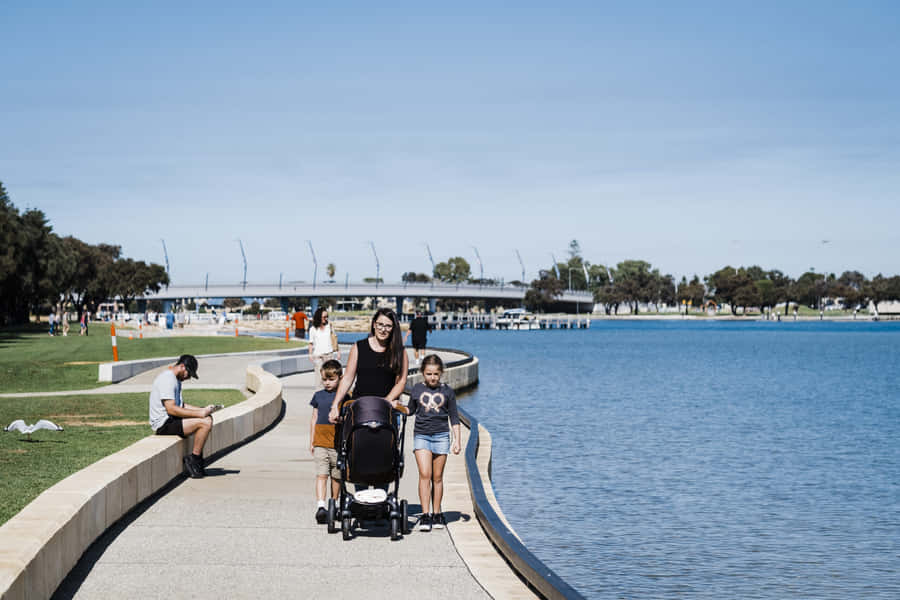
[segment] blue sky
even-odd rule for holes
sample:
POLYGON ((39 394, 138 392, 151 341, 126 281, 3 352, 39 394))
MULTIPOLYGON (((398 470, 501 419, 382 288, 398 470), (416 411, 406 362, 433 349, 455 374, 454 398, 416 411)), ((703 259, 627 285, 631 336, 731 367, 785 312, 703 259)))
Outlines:
POLYGON ((242 269, 238 237, 244 242, 253 282, 312 279, 312 264, 306 240, 313 242, 321 266, 334 261, 338 280, 375 276, 369 241, 376 243, 384 279, 397 280, 405 270, 428 272, 427 242, 436 261, 463 255, 478 273, 473 247, 478 247, 487 277, 521 278, 516 249, 520 250, 529 280, 578 238, 589 262, 609 264, 636 257, 676 276, 709 273, 727 264, 780 268, 795 277, 805 270, 900 274, 900 79, 900 4, 893 2, 804 2, 460 3, 435 9, 418 3, 336 3, 328 8, 291 3, 145 3, 139 8, 115 2, 0 2, 5 47, 0 55, 0 177, 18 208, 40 207, 59 234, 121 245, 126 256, 162 263, 165 238, 175 283, 237 282, 242 269))

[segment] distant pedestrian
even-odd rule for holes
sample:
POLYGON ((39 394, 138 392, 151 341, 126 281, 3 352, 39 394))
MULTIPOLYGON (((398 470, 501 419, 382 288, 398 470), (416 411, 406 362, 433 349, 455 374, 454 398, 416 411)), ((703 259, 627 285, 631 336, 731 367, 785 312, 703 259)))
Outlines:
POLYGON ((56 317, 55 312, 51 311, 48 317, 49 331, 49 336, 54 336, 55 334, 56 317))
POLYGON ((292 317, 295 325, 295 337, 299 339, 304 339, 306 335, 306 330, 308 317, 302 309, 297 311, 296 311, 292 317))
POLYGON ((341 356, 336 334, 329 320, 328 311, 323 307, 319 307, 314 314, 312 326, 310 330, 309 347, 309 358, 315 367, 317 389, 321 389, 322 381, 321 368, 325 361, 335 359, 339 361, 341 356))
POLYGON ((423 382, 415 384, 410 392, 409 410, 411 415, 415 414, 414 443, 414 452, 419 472, 418 492, 423 513, 418 526, 420 531, 430 531, 432 527, 442 529, 447 525, 441 506, 443 491, 443 474, 449 452, 460 454, 460 424, 454 389, 441 381, 443 362, 436 354, 425 356, 422 365, 423 382))
POLYGON ((422 358, 424 357, 427 340, 428 323, 427 319, 423 316, 421 311, 417 310, 404 339, 404 344, 408 335, 412 334, 412 345, 414 349, 414 355, 417 367, 419 366, 422 358))
POLYGON ((84 336, 88 335, 88 311, 83 307, 81 312, 80 323, 80 335, 84 336))
POLYGON ((70 328, 69 321, 69 315, 68 311, 64 311, 62 315, 62 335, 67 336, 70 328))

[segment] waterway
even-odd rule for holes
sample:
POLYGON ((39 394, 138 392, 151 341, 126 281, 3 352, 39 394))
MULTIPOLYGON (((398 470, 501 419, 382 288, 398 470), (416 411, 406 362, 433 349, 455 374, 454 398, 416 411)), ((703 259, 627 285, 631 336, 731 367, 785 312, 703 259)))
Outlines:
POLYGON ((433 331, 428 345, 464 349, 480 356, 480 385, 460 402, 491 431, 494 439, 493 484, 505 514, 530 550, 589 598, 900 598, 900 323, 598 321, 589 330, 515 331, 433 331))

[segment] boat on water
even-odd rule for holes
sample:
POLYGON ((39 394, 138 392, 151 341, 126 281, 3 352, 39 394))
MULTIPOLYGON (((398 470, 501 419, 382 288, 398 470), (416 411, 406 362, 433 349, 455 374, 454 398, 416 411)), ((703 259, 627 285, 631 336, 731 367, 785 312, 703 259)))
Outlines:
POLYGON ((525 310, 525 309, 518 308, 504 311, 496 320, 496 327, 500 329, 519 330, 536 330, 540 329, 540 324, 536 315, 525 310))

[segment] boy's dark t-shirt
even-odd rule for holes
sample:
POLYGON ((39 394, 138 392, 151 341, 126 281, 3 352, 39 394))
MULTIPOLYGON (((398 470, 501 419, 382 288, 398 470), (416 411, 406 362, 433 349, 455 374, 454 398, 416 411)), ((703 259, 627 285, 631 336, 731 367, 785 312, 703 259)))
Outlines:
POLYGON ((336 394, 336 390, 331 392, 324 390, 319 390, 313 396, 310 402, 310 406, 317 408, 317 418, 314 431, 313 447, 335 448, 335 425, 329 422, 328 416, 336 394))
POLYGON ((454 389, 442 382, 436 389, 429 388, 423 381, 414 385, 410 392, 410 400, 409 405, 410 415, 416 414, 414 433, 421 435, 433 435, 439 433, 449 432, 448 416, 451 424, 458 425, 459 419, 454 389))

